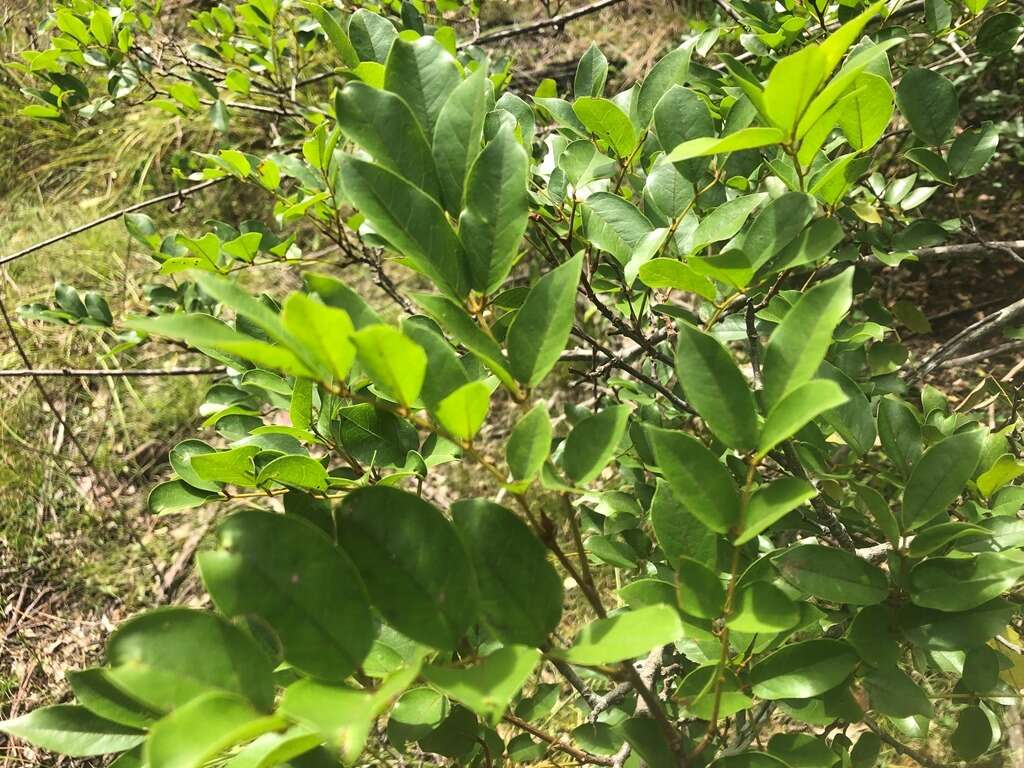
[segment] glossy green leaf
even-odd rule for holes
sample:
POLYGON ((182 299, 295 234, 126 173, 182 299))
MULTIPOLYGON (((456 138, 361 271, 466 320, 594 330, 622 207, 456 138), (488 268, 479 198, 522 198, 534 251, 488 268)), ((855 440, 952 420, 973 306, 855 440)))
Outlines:
POLYGON ((903 493, 902 508, 899 518, 902 528, 907 531, 920 527, 945 511, 962 491, 974 472, 981 457, 984 433, 978 429, 951 436, 930 447, 915 463, 903 493))
POLYGON ((788 136, 793 136, 797 125, 810 103, 827 76, 827 56, 817 44, 811 43, 779 60, 772 69, 765 87, 764 96, 768 118, 788 136))
POLYGON ((983 553, 967 559, 957 557, 929 558, 918 564, 910 571, 909 580, 910 599, 917 605, 947 612, 965 611, 981 605, 1001 595, 1015 585, 1024 574, 1024 561, 1008 554, 994 553, 983 553))
POLYGON ((579 255, 542 276, 531 288, 510 327, 506 339, 509 355, 509 368, 518 380, 531 387, 539 384, 555 365, 564 350, 575 319, 575 297, 582 266, 582 257, 579 255))
POLYGON ((879 440, 885 453, 905 478, 909 475, 914 465, 920 457, 923 449, 920 424, 911 407, 902 401, 887 397, 878 401, 877 429, 879 440))
POLYGON ((675 360, 675 369, 688 401, 707 423, 712 432, 729 447, 742 451, 751 450, 758 442, 758 427, 754 399, 750 386, 736 364, 730 352, 718 340, 689 323, 677 322, 678 336, 675 360))
POLYGON ((648 434, 653 447, 659 469, 677 497, 693 515, 712 531, 725 534, 740 521, 740 497, 735 482, 725 465, 697 440, 683 432, 650 428, 648 434))
MULTIPOLYGON (((711 682, 717 670, 717 664, 708 664, 698 667, 685 676, 675 694, 675 698, 690 715, 697 718, 710 720, 715 706, 714 686, 711 682)), ((726 668, 722 673, 723 681, 719 686, 718 713, 719 717, 729 717, 748 708, 753 704, 753 700, 742 692, 742 688, 734 673, 726 668)))
POLYGON ((483 618, 502 642, 539 647, 543 645, 560 620, 563 594, 561 580, 548 559, 546 548, 524 522, 506 508, 481 499, 456 502, 452 507, 453 521, 475 570, 480 593, 480 610, 483 618))
POLYGON ((589 132, 606 142, 617 156, 624 159, 630 157, 637 147, 638 137, 630 118, 612 101, 601 98, 586 96, 577 99, 573 105, 573 111, 589 132))
POLYGON ((934 146, 938 146, 944 143, 952 133, 959 110, 957 93, 952 83, 940 73, 919 67, 913 67, 906 72, 896 89, 896 102, 918 138, 925 143, 934 146))
POLYGON ((799 606, 780 589, 769 582, 756 581, 738 591, 732 611, 726 623, 731 629, 749 634, 783 632, 794 627, 799 622, 801 614, 799 606))
POLYGON ((814 377, 832 341, 832 333, 849 308, 852 300, 852 269, 848 269, 839 275, 815 286, 802 295, 773 333, 765 350, 763 375, 765 405, 772 407, 791 392, 814 377))
POLYGON ((721 615, 725 599, 725 590, 718 575, 706 565, 688 557, 682 557, 673 563, 676 573, 676 583, 679 606, 685 613, 701 618, 715 618, 721 615))
POLYGON ((597 477, 613 457, 626 430, 631 408, 627 404, 609 407, 586 417, 575 425, 564 442, 563 465, 568 476, 578 485, 585 485, 597 477))
POLYGON ((980 172, 994 155, 999 143, 999 134, 993 123, 987 121, 978 128, 967 130, 957 136, 950 148, 947 159, 950 172, 954 178, 964 178, 972 176, 980 172))
POLYGON ((434 414, 441 425, 455 438, 467 441, 472 440, 483 424, 490 406, 490 388, 480 380, 466 383, 445 397, 434 410, 434 414))
POLYGON ((216 528, 217 548, 202 552, 197 559, 203 581, 219 610, 229 616, 257 616, 269 626, 280 641, 284 659, 297 669, 322 679, 342 681, 357 669, 371 648, 374 632, 367 595, 354 564, 321 531, 294 516, 244 510, 229 517, 216 528))
POLYGON ((414 495, 390 487, 372 486, 348 493, 338 511, 338 536, 340 544, 359 570, 373 604, 393 627, 416 641, 441 649, 452 649, 477 615, 477 597, 469 560, 453 528, 435 507, 414 495))
POLYGON ((845 97, 838 105, 837 114, 838 125, 852 148, 856 150, 865 150, 875 145, 884 133, 891 120, 894 107, 894 93, 892 87, 885 78, 870 72, 863 72, 853 84, 854 92, 845 97))
POLYGON ((286 299, 282 312, 282 321, 287 331, 319 362, 339 381, 345 379, 355 358, 355 348, 350 338, 354 329, 348 314, 343 310, 324 305, 300 293, 293 293, 286 299))
POLYGON ((461 77, 456 59, 433 37, 422 37, 411 42, 399 37, 391 46, 385 66, 384 87, 402 98, 411 108, 426 136, 432 136, 437 121, 444 104, 461 81, 461 77))
POLYGON ((434 131, 432 150, 445 208, 456 216, 463 208, 465 178, 480 152, 485 117, 487 109, 486 67, 480 65, 453 90, 441 109, 434 131))
POLYGON ((781 144, 785 139, 784 133, 777 128, 765 127, 747 127, 721 138, 705 137, 688 140, 671 149, 667 157, 668 162, 678 162, 692 158, 729 153, 737 151, 781 144))
POLYGON ((750 679, 754 695, 769 700, 813 697, 830 690, 841 684, 854 669, 858 661, 857 655, 849 644, 839 640, 817 639, 787 645, 760 660, 750 669, 750 679))
POLYGON ((870 605, 881 602, 887 597, 889 589, 887 575, 879 568, 847 551, 815 544, 807 544, 788 548, 774 562, 785 580, 805 593, 826 601, 843 604, 870 605))

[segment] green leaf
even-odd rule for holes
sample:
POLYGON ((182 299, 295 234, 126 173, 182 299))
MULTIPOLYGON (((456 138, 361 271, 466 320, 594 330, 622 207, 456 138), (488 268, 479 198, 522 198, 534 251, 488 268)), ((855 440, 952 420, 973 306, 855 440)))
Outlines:
POLYGON ((984 472, 977 478, 978 489, 984 498, 990 499, 995 492, 1024 473, 1024 462, 1018 461, 1014 455, 1009 453, 1002 455, 984 472))
POLYGON ((703 137, 686 141, 673 148, 667 155, 667 160, 674 163, 692 158, 729 153, 737 151, 781 144, 785 139, 783 132, 776 128, 766 127, 746 127, 721 138, 703 137))
POLYGON ((935 715, 926 693, 904 672, 896 666, 876 667, 864 676, 862 682, 869 695, 872 709, 888 716, 900 718, 919 716, 931 718, 935 715))
POLYGON ((435 38, 425 36, 410 42, 399 36, 392 45, 386 61, 384 87, 402 98, 411 108, 426 136, 432 136, 440 113, 449 96, 462 81, 457 61, 435 38))
POLYGON ((336 94, 335 109, 338 126, 346 136, 357 143, 371 155, 376 163, 400 176, 420 190, 436 200, 440 200, 440 187, 428 140, 408 104, 400 96, 353 80, 336 94))
POLYGON ((710 529, 718 533, 726 533, 740 521, 740 498, 736 484, 726 466, 699 441, 683 432, 648 427, 647 433, 651 441, 659 469, 677 497, 691 513, 710 529))
POLYGON ((195 508, 201 506, 210 499, 220 497, 219 492, 204 490, 197 488, 182 480, 173 480, 156 485, 150 492, 147 502, 147 507, 152 514, 159 515, 178 510, 195 508))
POLYGON ((540 470, 550 453, 552 433, 551 421, 544 403, 540 401, 518 421, 512 431, 506 444, 506 460, 513 478, 517 480, 532 480, 540 470))
POLYGON ((812 596, 834 603, 856 605, 872 605, 882 601, 888 596, 889 588, 887 576, 881 569, 847 551, 815 544, 806 544, 786 549, 774 562, 784 579, 795 587, 812 596))
POLYGON ((608 61, 596 43, 592 43, 580 59, 574 79, 573 92, 577 100, 583 97, 600 97, 604 91, 608 71, 608 61))
POLYGON ((638 276, 644 284, 651 288, 669 288, 698 294, 704 298, 713 301, 717 296, 715 288, 709 279, 699 274, 692 268, 680 261, 670 258, 655 258, 640 266, 638 276))
POLYGON ((738 233, 754 209, 766 201, 768 196, 762 193, 737 197, 724 203, 713 210, 700 222, 693 235, 694 251, 701 249, 705 245, 729 239, 738 233))
POLYGON ((61 754, 76 757, 84 757, 124 751, 144 742, 145 732, 101 718, 84 707, 71 705, 57 705, 38 709, 11 720, 0 721, 0 731, 28 742, 38 747, 61 754))
POLYGON ((344 381, 355 357, 355 348, 350 337, 354 329, 348 314, 343 310, 324 305, 300 293, 293 293, 285 301, 282 312, 282 321, 286 330, 299 342, 307 353, 319 362, 339 381, 344 381))
POLYGON ((599 412, 588 416, 577 423, 567 437, 564 446, 563 465, 567 475, 578 485, 582 486, 594 480, 613 457, 626 430, 631 407, 627 405, 619 405, 606 408, 599 412))
POLYGON ((750 498, 745 513, 745 525, 734 541, 734 546, 740 546, 754 538, 773 524, 810 499, 817 495, 817 490, 805 480, 793 477, 782 477, 757 489, 750 498))
POLYGON ((754 398, 747 380, 740 371, 728 349, 715 338, 687 322, 677 322, 678 338, 675 359, 675 370, 688 400, 716 436, 729 447, 742 451, 750 450, 757 444, 758 426, 754 398))
POLYGON ((606 142, 619 158, 625 159, 630 157, 638 146, 638 137, 629 116, 613 102, 606 99, 586 96, 579 98, 573 104, 573 111, 589 132, 606 142))
POLYGON ((768 743, 768 751, 792 768, 832 768, 839 758, 825 739, 808 733, 777 733, 771 737, 768 743))
POLYGON ((942 145, 952 133, 959 110, 957 94, 953 84, 941 74, 919 67, 913 67, 905 73, 896 89, 896 102, 918 138, 925 143, 934 146, 942 145))
POLYGON ((679 606, 682 611, 693 616, 710 619, 719 617, 722 613, 725 599, 725 591, 718 575, 703 563, 688 557, 680 557, 673 565, 676 571, 676 582, 679 606))
POLYGON ((539 650, 520 646, 506 646, 491 653, 474 666, 465 668, 430 665, 423 668, 422 675, 430 683, 451 698, 462 703, 473 711, 489 720, 492 725, 497 725, 514 698, 529 678, 541 658, 539 650))
POLYGON ((471 441, 483 424, 490 406, 490 388, 481 380, 466 383, 441 400, 434 411, 435 416, 440 424, 455 438, 466 441, 471 441))
POLYGON ((839 369, 824 361, 818 371, 818 375, 824 379, 830 380, 839 386, 846 398, 845 402, 825 412, 822 418, 833 427, 851 449, 857 454, 862 455, 871 450, 875 443, 877 435, 874 415, 867 397, 858 385, 839 369))
POLYGON ((967 130, 957 136, 950 148, 948 156, 948 164, 950 172, 954 178, 967 178, 980 172, 994 155, 999 143, 999 134, 992 122, 985 121, 979 128, 967 130))
POLYGON ((399 747, 409 741, 418 740, 434 731, 449 714, 451 709, 448 699, 439 692, 426 686, 409 689, 400 696, 388 718, 388 739, 399 747))
POLYGON ((974 472, 980 460, 984 442, 984 431, 972 430, 951 436, 930 447, 915 463, 903 493, 901 511, 899 518, 902 529, 908 531, 918 528, 945 511, 962 491, 974 472))
POLYGON ((445 291, 460 299, 468 292, 468 278, 459 241, 439 204, 424 192, 394 173, 380 166, 352 157, 346 157, 341 166, 341 180, 346 194, 379 234, 394 246, 414 268, 431 278, 445 291))
MULTIPOLYGON (((659 143, 666 152, 688 140, 715 136, 714 123, 706 103, 695 91, 676 85, 668 90, 656 104, 653 117, 659 143)), ((709 163, 708 159, 692 159, 673 164, 684 177, 695 182, 699 180, 709 163)))
POLYGON ((1021 17, 1014 13, 1004 11, 988 17, 977 32, 976 42, 979 52, 988 56, 999 56, 1011 52, 1020 35, 1022 24, 1021 17))
POLYGON ((638 208, 621 197, 607 192, 596 192, 588 197, 582 208, 586 234, 595 246, 611 254, 622 264, 628 263, 640 245, 654 230, 653 225, 638 208))
POLYGON ((788 645, 762 659, 750 669, 750 679, 754 695, 764 699, 803 699, 819 695, 840 685, 854 669, 858 661, 857 655, 849 644, 843 641, 827 639, 815 639, 788 645))
POLYGON ((315 3, 310 3, 306 6, 314 17, 340 57, 344 66, 354 68, 360 63, 359 56, 348 37, 334 16, 328 9, 315 3))
POLYGON ((500 348, 493 338, 484 332, 461 306, 445 298, 430 294, 413 294, 413 299, 422 307, 424 311, 486 365, 511 392, 518 392, 518 388, 506 364, 506 360, 500 348))
POLYGON ((965 760, 972 761, 978 758, 998 742, 1001 736, 1001 729, 995 716, 987 709, 979 705, 970 705, 960 712, 957 727, 950 738, 950 743, 957 755, 965 760))
POLYGON ((342 681, 358 668, 370 649, 375 634, 367 596, 354 565, 323 532, 298 517, 258 511, 241 511, 229 517, 216 528, 217 548, 200 553, 198 561, 203 581, 218 609, 227 616, 257 616, 273 630, 280 642, 284 659, 298 670, 328 681, 342 681))
POLYGON ((510 369, 518 380, 531 387, 538 385, 555 365, 565 348, 575 317, 575 296, 582 266, 582 255, 578 255, 544 275, 532 286, 510 327, 507 336, 510 369))
POLYGON ((137 616, 120 625, 108 640, 106 657, 112 667, 111 680, 148 706, 161 711, 183 704, 200 694, 211 690, 241 694, 261 710, 270 711, 273 701, 273 687, 270 661, 248 635, 222 617, 212 613, 182 608, 160 608, 137 616))
POLYGON ((160 715, 156 712, 120 689, 111 679, 106 668, 95 668, 69 672, 67 677, 77 702, 96 715, 109 721, 134 728, 145 729, 160 715))
POLYGON ((650 508, 651 522, 659 545, 664 552, 669 563, 674 563, 681 557, 688 557, 709 565, 715 565, 717 549, 717 539, 714 533, 688 511, 675 497, 666 481, 659 477, 650 508))
POLYGON ((429 409, 435 410, 441 401, 464 385, 469 383, 470 379, 462 360, 432 321, 422 317, 412 317, 403 321, 401 327, 403 333, 422 348, 427 356, 427 367, 420 396, 429 409))
POLYGON ((454 89, 440 111, 433 135, 433 157, 440 182, 444 207, 456 216, 463 208, 463 192, 466 176, 480 152, 487 105, 487 92, 486 67, 481 64, 461 83, 454 89))
POLYGON ((886 7, 884 0, 879 0, 868 7, 854 18, 845 23, 838 29, 829 35, 820 47, 824 60, 826 77, 832 73, 838 65, 847 51, 857 40, 868 21, 886 7))
POLYGON ((921 426, 912 408, 902 400, 886 397, 879 400, 878 405, 877 430, 881 445, 887 457, 893 462, 904 477, 909 476, 914 465, 920 457, 922 452, 921 426))
POLYGON ((881 739, 878 735, 870 731, 865 731, 859 737, 850 752, 850 756, 853 768, 874 768, 879 756, 882 744, 881 739))
POLYGON ((502 642, 540 647, 544 645, 549 635, 557 626, 561 617, 563 592, 560 578, 548 560, 546 548, 524 522, 506 508, 483 499, 456 502, 452 507, 454 524, 474 567, 480 592, 480 610, 484 620, 502 642))
POLYGON ((418 676, 421 664, 420 657, 416 657, 411 664, 395 672, 374 690, 359 690, 345 686, 323 684, 310 679, 300 680, 287 687, 278 706, 281 713, 319 733, 331 748, 340 753, 342 761, 347 765, 353 764, 361 753, 378 716, 388 709, 394 701, 418 676))
POLYGON ((466 253, 470 287, 483 293, 490 293, 503 283, 513 264, 526 230, 529 211, 527 188, 527 155, 511 128, 506 126, 489 142, 473 163, 466 181, 465 206, 459 220, 459 236, 466 253))
POLYGON ((913 538, 908 553, 913 558, 921 558, 934 553, 960 538, 969 537, 977 540, 979 536, 986 537, 991 536, 991 532, 986 528, 969 523, 953 522, 947 522, 925 528, 918 532, 913 538))
POLYGON ((359 361, 372 379, 401 404, 408 407, 419 397, 427 367, 427 357, 422 348, 395 328, 382 324, 364 327, 352 335, 359 361))
POLYGON ((153 768, 198 768, 230 747, 257 737, 264 733, 280 729, 287 724, 280 717, 261 715, 243 699, 235 695, 212 691, 182 706, 154 725, 146 742, 144 752, 147 765, 153 768))
POLYGON ((386 61, 392 45, 398 34, 393 24, 388 19, 360 7, 349 19, 347 32, 361 62, 376 62, 382 64, 386 61))
MULTIPOLYGON (((675 697, 690 715, 696 718, 710 720, 716 704, 713 681, 718 671, 717 664, 706 664, 691 671, 681 682, 675 697)), ((748 708, 753 704, 753 700, 742 692, 741 685, 733 672, 727 668, 721 671, 717 712, 719 717, 728 717, 748 708)))
POLYGON ((808 423, 825 412, 846 402, 847 397, 836 383, 823 379, 813 379, 795 388, 777 402, 768 414, 763 426, 757 454, 763 457, 776 446, 794 435, 808 423))
POLYGON ((852 148, 859 151, 869 149, 879 141, 891 121, 894 104, 894 91, 886 79, 874 73, 864 72, 858 76, 853 85, 854 92, 843 98, 837 106, 837 115, 838 125, 852 148))
POLYGON ((339 542, 359 570, 374 605, 394 628, 416 641, 443 650, 452 650, 477 615, 477 597, 470 564, 462 545, 450 524, 436 508, 414 495, 389 487, 373 486, 354 491, 346 496, 338 512, 339 542))
POLYGON ((358 293, 334 277, 319 273, 307 272, 302 276, 309 291, 316 294, 324 304, 345 311, 356 329, 369 325, 383 322, 380 317, 358 293))
POLYGON ((585 665, 601 665, 635 658, 646 653, 655 647, 672 643, 682 638, 685 630, 676 608, 665 605, 655 605, 620 613, 605 619, 598 619, 583 627, 577 635, 571 647, 559 654, 569 663, 585 665))
POLYGON ((773 332, 765 351, 763 377, 765 404, 770 408, 795 389, 813 378, 825 356, 832 341, 832 333, 851 305, 853 269, 847 269, 840 275, 818 284, 802 295, 773 332))
POLYGON ((651 69, 640 86, 637 101, 637 115, 640 126, 644 128, 649 126, 659 103, 669 90, 684 83, 688 76, 692 51, 692 45, 682 45, 662 57, 651 69))
POLYGON ((192 467, 201 479, 223 483, 231 483, 239 485, 255 485, 255 469, 253 458, 262 451, 258 446, 246 445, 222 451, 193 454, 190 461, 192 467))
POLYGON ((1015 585, 1024 573, 1024 562, 1012 555, 999 553, 983 553, 975 557, 964 559, 959 557, 929 558, 919 563, 909 572, 909 589, 911 602, 922 607, 951 612, 969 610, 998 597, 1015 585))
POLYGON ((800 607, 794 602, 780 589, 769 582, 756 581, 738 591, 733 609, 726 623, 733 630, 750 634, 783 632, 796 626, 801 616, 800 607))
POLYGON ((828 75, 828 57, 817 44, 811 43, 778 61, 772 69, 764 90, 764 97, 768 118, 789 137, 794 136, 797 125, 811 101, 828 75))
POLYGON ((319 746, 322 740, 320 736, 301 726, 295 726, 282 733, 266 733, 249 743, 225 763, 225 768, 272 768, 299 757, 319 746))
POLYGON ((751 267, 756 270, 773 258, 785 247, 794 240, 812 219, 817 208, 816 202, 811 196, 797 192, 788 192, 770 202, 755 218, 739 246, 749 261, 751 267))

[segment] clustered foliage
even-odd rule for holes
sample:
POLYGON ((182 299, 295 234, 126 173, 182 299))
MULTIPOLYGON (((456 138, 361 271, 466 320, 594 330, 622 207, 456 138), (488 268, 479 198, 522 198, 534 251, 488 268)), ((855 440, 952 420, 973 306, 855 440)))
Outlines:
POLYGON ((113 110, 157 108, 222 131, 222 149, 180 161, 179 177, 251 188, 273 199, 273 221, 210 222, 208 232, 165 233, 142 211, 125 215, 125 225, 160 267, 145 316, 113 317, 103 297, 58 284, 55 305, 23 307, 23 318, 90 325, 130 346, 177 340, 227 368, 205 398, 203 433, 170 451, 174 478, 152 489, 151 513, 181 515, 200 505, 228 505, 197 565, 214 610, 161 607, 125 622, 108 640, 105 665, 69 675, 76 703, 47 707, 2 724, 3 731, 48 749, 79 756, 122 752, 116 767, 197 768, 212 760, 237 768, 397 762, 396 753, 461 765, 552 763, 740 768, 870 768, 882 747, 923 738, 941 700, 959 723, 947 738, 960 758, 975 759, 1000 742, 999 708, 1018 694, 1000 676, 1010 662, 995 641, 1020 614, 1014 591, 1024 573, 1014 418, 992 430, 918 382, 897 329, 923 320, 907 301, 888 308, 872 295, 873 275, 957 234, 959 224, 916 214, 935 191, 979 172, 997 151, 993 124, 958 126, 957 89, 936 67, 912 66, 927 46, 952 34, 981 57, 1013 55, 1021 19, 982 0, 912 5, 732 2, 735 18, 686 39, 623 92, 608 94, 608 61, 596 45, 583 55, 568 95, 547 79, 529 97, 510 89, 513 61, 491 62, 483 45, 457 41, 443 14, 474 12, 453 2, 376 8, 276 0, 224 3, 196 13, 184 39, 167 39, 143 1, 59 0, 47 23, 49 48, 21 54, 28 117, 77 123, 113 110), (439 508, 422 497, 456 460, 484 473, 497 493, 439 508), (238 279, 259 265, 302 274, 303 290, 254 295, 238 279), (373 279, 393 305, 373 306, 338 274, 373 279), (233 126, 246 120, 268 127, 260 142, 235 143, 233 126), (915 174, 890 176, 894 131, 915 174), (565 384, 565 364, 591 364, 588 387, 565 384), (794 726, 758 736, 779 712, 794 726), (344 273, 315 267, 328 254, 343 260, 344 273), (566 404, 558 419, 544 398, 554 393, 566 404), (575 600, 574 627, 562 618, 567 598, 575 600))

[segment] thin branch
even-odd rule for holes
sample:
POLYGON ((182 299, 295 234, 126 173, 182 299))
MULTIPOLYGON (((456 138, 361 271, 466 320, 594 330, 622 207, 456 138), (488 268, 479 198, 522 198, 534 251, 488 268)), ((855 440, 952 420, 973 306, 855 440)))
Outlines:
POLYGON ((220 183, 230 177, 226 176, 205 181, 190 187, 163 194, 118 210, 34 244, 7 256, 0 258, 0 267, 37 251, 130 213, 143 209, 162 202, 183 198, 220 183))
POLYGON ((984 257, 996 253, 1003 253, 1011 256, 1016 260, 1020 260, 1020 256, 1016 252, 1024 253, 1024 240, 1014 240, 1012 241, 991 241, 976 243, 966 243, 920 248, 915 250, 914 254, 920 259, 938 259, 984 257))
POLYGON ((936 350, 921 362, 908 378, 908 383, 913 383, 926 375, 964 348, 978 341, 987 335, 1014 322, 1024 316, 1024 299, 1020 299, 970 325, 945 342, 936 350))
POLYGON ((946 764, 942 763, 919 751, 899 741, 880 728, 880 726, 869 715, 865 714, 864 721, 867 726, 880 737, 880 739, 898 752, 916 761, 926 768, 947 768, 946 764))
POLYGON ((597 0, 597 1, 559 15, 526 23, 484 34, 460 44, 460 48, 472 45, 482 45, 489 44, 552 27, 558 28, 569 22, 589 14, 594 13, 622 2, 622 0, 597 0))
POLYGON ((547 743, 553 748, 566 754, 583 763, 610 766, 615 765, 612 758, 590 753, 577 748, 565 742, 562 737, 556 737, 534 726, 528 722, 512 714, 504 714, 503 719, 512 725, 547 743))
POLYGON ((74 369, 70 368, 38 369, 23 368, 17 369, 0 370, 0 378, 9 377, 150 377, 196 375, 212 375, 226 372, 226 366, 203 367, 194 366, 162 369, 158 368, 116 369, 74 369))

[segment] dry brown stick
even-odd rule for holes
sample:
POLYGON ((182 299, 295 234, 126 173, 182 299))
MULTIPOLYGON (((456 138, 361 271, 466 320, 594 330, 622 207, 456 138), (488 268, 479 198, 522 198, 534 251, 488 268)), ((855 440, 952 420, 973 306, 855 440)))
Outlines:
POLYGON ((4 257, 0 258, 0 267, 49 246, 84 232, 125 215, 159 203, 185 197, 217 184, 230 177, 222 177, 202 182, 186 188, 163 194, 118 210, 39 242, 4 257))
POLYGON ((460 47, 489 44, 521 35, 539 31, 551 27, 559 27, 580 17, 594 13, 622 2, 622 0, 596 0, 598 1, 549 18, 538 20, 496 31, 483 34, 460 45, 460 47))
POLYGON ((151 377, 218 374, 226 372, 226 366, 217 366, 209 367, 193 366, 189 367, 167 368, 109 369, 79 369, 65 368, 37 369, 23 368, 0 370, 0 378, 9 377, 27 377, 31 376, 52 377, 151 377))
POLYGON ((1024 299, 1020 299, 968 326, 948 340, 921 362, 908 378, 908 383, 913 383, 929 373, 966 346, 979 340, 990 333, 1006 326, 1024 316, 1024 299))

